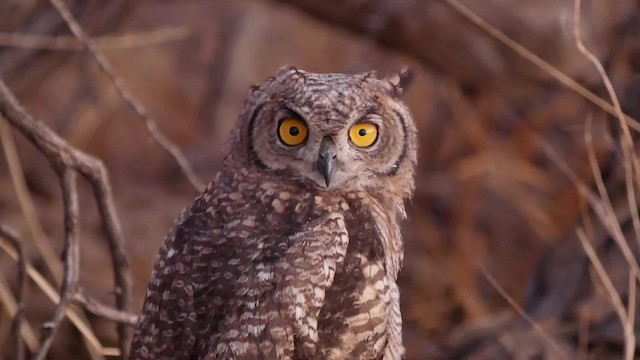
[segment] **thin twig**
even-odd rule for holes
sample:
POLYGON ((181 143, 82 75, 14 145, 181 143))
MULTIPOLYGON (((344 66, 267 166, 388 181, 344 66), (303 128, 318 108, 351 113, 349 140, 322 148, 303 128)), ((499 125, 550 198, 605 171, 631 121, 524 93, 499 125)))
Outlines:
MULTIPOLYGON (((36 120, 28 114, 0 77, 0 115, 4 116, 9 122, 14 127, 38 148, 58 172, 61 168, 77 171, 90 182, 101 217, 103 231, 110 247, 115 282, 116 306, 120 311, 128 311, 130 305, 131 283, 131 276, 128 258, 123 245, 121 226, 116 214, 112 193, 105 166, 101 161, 72 147, 42 123, 36 120)), ((130 328, 123 324, 119 324, 118 328, 120 352, 126 357, 131 334, 130 328)))
MULTIPOLYGON (((579 348, 580 360, 584 360, 588 359, 589 337, 589 331, 591 319, 591 312, 578 312, 580 324, 579 325, 579 348)), ((602 243, 599 238, 600 234, 595 234, 593 223, 589 209, 590 209, 588 205, 583 199, 579 199, 579 213, 582 219, 582 224, 585 233, 594 243, 598 244, 602 243)), ((635 277, 633 277, 633 278, 635 282, 635 277)))
MULTIPOLYGON (((192 34, 187 27, 179 26, 159 29, 141 32, 133 32, 121 35, 114 35, 97 37, 93 39, 98 49, 105 50, 119 50, 150 46, 168 42, 179 41, 188 37, 192 34)), ((28 34, 12 33, 0 32, 0 46, 29 49, 50 50, 83 50, 85 45, 76 38, 71 36, 48 36, 28 34)))
MULTIPOLYGON (((617 116, 616 109, 609 103, 583 86, 575 80, 562 72, 558 69, 535 54, 483 19, 478 15, 457 0, 442 0, 457 12, 496 39, 525 59, 529 61, 543 70, 568 88, 572 90, 613 116, 617 116)), ((639 132, 640 132, 640 124, 636 119, 624 114, 624 118, 630 127, 639 132)))
POLYGON ((630 353, 630 359, 633 359, 635 355, 635 343, 636 341, 634 329, 636 310, 637 282, 630 269, 629 271, 628 278, 628 292, 627 317, 627 321, 630 331, 627 336, 631 335, 633 337, 626 337, 625 346, 626 350, 630 353))
POLYGON ((72 295, 76 290, 79 278, 80 258, 79 254, 78 233, 78 213, 79 207, 78 203, 77 182, 76 172, 66 167, 58 167, 56 170, 60 178, 63 195, 64 205, 65 241, 64 247, 65 251, 64 262, 64 277, 60 287, 60 300, 56 306, 52 319, 43 325, 43 337, 40 349, 33 356, 33 360, 44 360, 56 334, 59 329, 65 314, 71 302, 72 295))
MULTIPOLYGON (((591 122, 591 117, 590 117, 585 128, 585 142, 587 146, 587 152, 595 183, 601 198, 601 204, 600 208, 602 212, 601 220, 606 227, 610 229, 612 237, 620 249, 631 270, 633 271, 634 277, 640 281, 640 267, 625 237, 608 194, 599 166, 592 143, 591 122)), ((634 209, 630 208, 631 212, 634 209)))
MULTIPOLYGON (((0 278, 0 303, 8 314, 14 319, 19 306, 12 290, 3 278, 0 278)), ((19 332, 14 335, 21 335, 28 348, 31 352, 35 351, 39 345, 38 337, 36 332, 26 319, 23 319, 19 332)), ((15 331, 11 323, 7 330, 13 334, 15 331)), ((5 344, 7 341, 0 338, 0 345, 5 344)), ((1 355, 0 359, 2 359, 1 355)))
MULTIPOLYGON (((605 290, 620 319, 624 334, 625 344, 625 359, 629 360, 633 359, 636 341, 634 332, 635 300, 637 261, 624 236, 616 213, 612 205, 598 165, 592 140, 592 118, 589 116, 585 130, 585 142, 587 146, 589 160, 597 187, 602 199, 603 207, 608 214, 607 219, 601 219, 604 226, 613 229, 615 233, 612 237, 620 249, 629 266, 629 297, 628 310, 625 310, 621 300, 603 266, 600 262, 582 227, 577 229, 577 234, 583 247, 594 267, 598 276, 605 286, 605 290)), ((592 225, 588 215, 583 211, 583 221, 587 227, 592 225)), ((635 202, 628 201, 630 213, 633 218, 633 208, 635 202)), ((630 179, 626 175, 627 187, 630 179)), ((592 239, 594 234, 590 233, 592 239)))
POLYGON ((480 266, 481 271, 485 277, 496 290, 525 321, 530 324, 533 328, 551 347, 558 354, 560 358, 568 360, 569 359, 565 352, 549 334, 522 308, 506 291, 486 268, 485 266, 480 266))
POLYGON ((62 267, 56 254, 43 229, 36 212, 34 202, 28 189, 25 177, 15 143, 9 127, 6 123, 4 119, 0 119, 0 138, 14 189, 32 239, 47 268, 57 282, 61 281, 62 275, 62 267))
POLYGON ((24 318, 24 310, 27 296, 26 269, 26 264, 25 255, 22 243, 14 232, 0 224, 0 236, 9 242, 14 248, 18 255, 17 286, 18 284, 17 299, 17 308, 13 320, 13 329, 16 339, 16 358, 20 360, 24 359, 25 355, 24 342, 22 341, 21 330, 24 318))
POLYGON ((197 192, 203 191, 205 186, 196 174, 192 167, 180 149, 160 131, 156 122, 147 109, 129 90, 124 84, 123 80, 116 75, 111 64, 106 57, 99 49, 94 42, 85 32, 73 16, 66 5, 62 0, 48 0, 64 20, 74 36, 78 38, 86 47, 93 56, 103 71, 111 80, 119 93, 125 101, 144 121, 147 128, 152 136, 164 150, 165 150, 174 158, 197 192))
POLYGON ((640 247, 640 218, 636 201, 633 175, 635 168, 636 176, 640 175, 640 164, 637 157, 633 155, 636 151, 629 127, 627 123, 618 98, 611 82, 602 64, 599 60, 591 51, 587 49, 583 42, 580 29, 581 13, 581 0, 574 0, 574 24, 573 29, 577 48, 596 68, 614 105, 616 115, 619 120, 623 135, 623 142, 622 146, 623 152, 627 198, 631 214, 632 222, 637 242, 640 247))
POLYGON ((588 239, 583 229, 580 227, 575 230, 583 248, 603 285, 608 296, 621 322, 625 336, 625 359, 629 360, 633 359, 633 355, 635 350, 635 338, 632 322, 630 325, 628 316, 623 303, 611 280, 588 239))
POLYGON ((137 322, 137 315, 130 313, 121 311, 110 306, 106 305, 95 299, 87 297, 86 295, 81 292, 75 292, 71 300, 93 314, 108 320, 134 326, 137 322))
MULTIPOLYGON (((621 235, 622 230, 616 217, 601 176, 591 141, 591 124, 590 122, 586 133, 589 153, 589 160, 592 165, 597 184, 607 210, 610 214, 611 221, 620 235, 614 239, 629 264, 629 310, 625 311, 622 301, 610 280, 582 229, 578 229, 578 235, 580 241, 596 270, 618 314, 624 333, 625 359, 631 360, 635 357, 636 339, 634 330, 636 281, 640 279, 640 268, 625 238, 621 235)), ((634 182, 634 169, 637 177, 640 171, 640 164, 635 153, 633 139, 616 93, 604 67, 598 58, 583 44, 580 28, 581 0, 574 0, 573 29, 577 48, 596 68, 611 98, 622 130, 622 149, 624 161, 625 182, 627 199, 637 243, 640 245, 640 218, 638 214, 638 205, 636 201, 634 182)))
MULTIPOLYGON (((107 348, 103 347, 90 327, 83 319, 82 314, 79 314, 76 309, 68 308, 66 314, 66 315, 86 341, 90 348, 98 354, 105 356, 108 351, 107 348)), ((48 282, 45 277, 28 262, 26 262, 26 270, 27 274, 37 286, 52 302, 57 304, 60 300, 60 297, 53 285, 48 282)), ((18 260, 18 253, 0 236, 0 248, 16 261, 18 260)))

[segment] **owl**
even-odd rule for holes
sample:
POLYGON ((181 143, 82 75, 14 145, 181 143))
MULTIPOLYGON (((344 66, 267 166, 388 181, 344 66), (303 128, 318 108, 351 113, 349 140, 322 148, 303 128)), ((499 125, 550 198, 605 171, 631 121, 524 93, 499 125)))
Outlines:
POLYGON ((399 99, 409 79, 406 72, 388 79, 379 79, 373 72, 360 74, 313 73, 286 66, 262 84, 251 88, 245 107, 225 145, 225 156, 221 170, 203 193, 181 214, 168 235, 156 261, 130 351, 130 359, 401 359, 404 354, 398 286, 396 282, 403 258, 403 244, 399 227, 400 220, 406 216, 403 202, 412 196, 417 154, 416 127, 408 109, 399 99))

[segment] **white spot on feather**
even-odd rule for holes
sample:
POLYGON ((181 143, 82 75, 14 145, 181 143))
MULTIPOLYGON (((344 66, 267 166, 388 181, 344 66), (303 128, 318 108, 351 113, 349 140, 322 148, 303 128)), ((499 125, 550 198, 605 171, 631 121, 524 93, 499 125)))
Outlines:
POLYGON ((265 329, 265 325, 249 325, 247 331, 255 337, 259 336, 264 330, 265 329))
POLYGON ((274 273, 269 271, 262 271, 257 274, 258 279, 262 281, 269 281, 273 279, 274 275, 274 273))

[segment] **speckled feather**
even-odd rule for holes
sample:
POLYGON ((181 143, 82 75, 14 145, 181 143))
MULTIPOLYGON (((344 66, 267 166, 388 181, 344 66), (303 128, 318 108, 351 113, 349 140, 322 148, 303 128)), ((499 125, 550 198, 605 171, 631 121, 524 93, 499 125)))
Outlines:
POLYGON ((226 145, 227 154, 222 169, 206 190, 181 215, 168 235, 157 259, 131 347, 131 359, 400 359, 403 354, 399 292, 395 282, 402 262, 402 244, 398 221, 404 214, 404 200, 412 194, 416 157, 415 127, 407 110, 396 98, 402 91, 397 82, 376 79, 373 74, 315 74, 285 67, 260 87, 253 88, 243 113, 226 145), (324 185, 314 168, 315 145, 325 136, 340 137, 342 128, 373 112, 381 119, 380 143, 366 154, 348 149, 349 144, 335 140, 341 152, 337 186, 324 185), (294 112, 309 124, 310 135, 303 149, 287 149, 277 143, 275 127, 283 112, 294 112))

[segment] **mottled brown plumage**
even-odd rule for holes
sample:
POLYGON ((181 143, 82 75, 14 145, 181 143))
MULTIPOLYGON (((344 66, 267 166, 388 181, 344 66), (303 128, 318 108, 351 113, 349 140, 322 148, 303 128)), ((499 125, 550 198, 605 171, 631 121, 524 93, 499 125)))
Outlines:
POLYGON ((403 89, 403 79, 378 80, 374 74, 314 74, 291 68, 283 68, 263 85, 252 88, 244 111, 227 141, 223 168, 204 192, 182 214, 167 237, 156 262, 141 315, 135 331, 131 352, 131 359, 400 359, 403 355, 399 294, 396 279, 402 262, 403 248, 398 221, 404 214, 404 200, 412 195, 416 160, 416 130, 410 114, 398 98, 403 89), (349 132, 353 125, 372 124, 378 134, 371 146, 357 147, 358 138, 368 132, 349 132), (285 145, 289 132, 279 133, 284 119, 294 119, 293 124, 303 124, 290 131, 291 136, 306 136, 301 144, 285 145))

